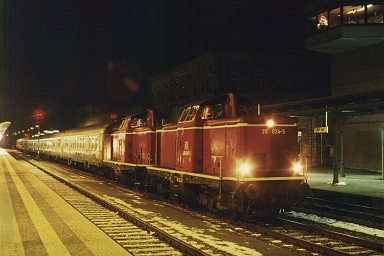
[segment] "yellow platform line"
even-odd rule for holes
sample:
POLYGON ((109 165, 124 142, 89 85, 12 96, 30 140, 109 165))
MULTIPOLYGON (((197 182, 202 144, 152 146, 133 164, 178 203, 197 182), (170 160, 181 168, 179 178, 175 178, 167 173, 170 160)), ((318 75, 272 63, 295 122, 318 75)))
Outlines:
POLYGON ((4 172, 0 170, 0 197, 2 201, 0 205, 0 245, 1 255, 25 255, 25 253, 20 234, 14 212, 12 207, 7 207, 12 205, 12 203, 9 192, 4 172))
MULTIPOLYGON (((31 168, 26 177, 30 183, 60 217, 91 252, 94 255, 103 255, 107 256, 122 255, 132 255, 91 222, 75 209, 69 205, 64 199, 54 192, 39 179, 39 171, 35 168, 31 168)), ((49 255, 58 255, 58 251, 62 255, 68 255, 67 250, 63 251, 58 247, 48 251, 49 255)), ((29 196, 28 201, 32 201, 35 205, 37 207, 29 193, 27 192, 29 196)), ((17 172, 12 169, 13 175, 17 176, 17 172)), ((19 192, 24 201, 25 196, 19 192)), ((45 227, 54 231, 53 227, 45 227)), ((21 183, 20 179, 16 177, 18 181, 17 183, 21 183)), ((0 155, 2 155, 2 151, 0 148, 0 155)), ((40 211, 36 214, 43 214, 40 211)), ((11 168, 8 162, 8 168, 11 168)), ((42 232, 46 232, 44 229, 42 232)), ((59 243, 62 244, 61 240, 59 243)), ((38 222, 37 224, 41 226, 38 222)), ((34 224, 36 226, 35 221, 34 224)), ((44 235, 48 237, 50 236, 44 235)))
POLYGON ((34 225, 39 235, 41 240, 49 255, 57 255, 57 252, 59 252, 63 255, 70 255, 70 254, 65 246, 62 242, 59 237, 41 211, 24 185, 7 159, 3 156, 5 163, 18 190, 23 202, 34 225))

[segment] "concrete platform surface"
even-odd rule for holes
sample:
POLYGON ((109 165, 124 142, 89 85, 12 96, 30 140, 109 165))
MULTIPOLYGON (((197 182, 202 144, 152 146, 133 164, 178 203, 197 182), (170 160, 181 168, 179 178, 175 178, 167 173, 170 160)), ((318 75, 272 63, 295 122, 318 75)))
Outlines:
POLYGON ((384 198, 384 181, 381 173, 371 171, 363 170, 345 169, 344 173, 345 175, 343 178, 339 173, 338 178, 338 183, 333 184, 334 179, 333 176, 333 169, 328 169, 312 167, 308 169, 308 183, 312 189, 315 189, 342 193, 359 195, 363 196, 380 198, 384 198))
POLYGON ((0 149, 0 255, 8 256, 13 255, 114 255, 130 255, 127 251, 113 240, 101 230, 89 221, 48 187, 28 170, 34 167, 22 161, 18 161, 6 153, 5 149, 0 149))

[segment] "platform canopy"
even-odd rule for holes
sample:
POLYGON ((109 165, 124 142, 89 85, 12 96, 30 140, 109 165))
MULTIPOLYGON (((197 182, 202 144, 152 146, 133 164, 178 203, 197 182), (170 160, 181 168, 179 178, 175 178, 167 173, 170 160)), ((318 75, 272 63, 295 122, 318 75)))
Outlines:
POLYGON ((9 126, 10 126, 11 122, 7 122, 9 121, 0 123, 0 136, 4 134, 5 134, 5 133, 9 126))

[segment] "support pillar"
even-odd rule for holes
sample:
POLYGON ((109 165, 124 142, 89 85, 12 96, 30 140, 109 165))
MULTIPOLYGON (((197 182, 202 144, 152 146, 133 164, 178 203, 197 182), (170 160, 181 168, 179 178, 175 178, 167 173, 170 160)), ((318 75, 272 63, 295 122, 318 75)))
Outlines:
POLYGON ((340 137, 340 162, 340 173, 341 177, 345 177, 344 169, 345 165, 344 160, 344 133, 343 135, 344 129, 344 120, 343 116, 341 116, 340 137))
POLYGON ((338 176, 338 140, 339 120, 338 111, 336 107, 335 116, 335 135, 334 139, 335 147, 334 145, 335 153, 333 164, 333 182, 331 183, 335 184, 339 183, 338 176))

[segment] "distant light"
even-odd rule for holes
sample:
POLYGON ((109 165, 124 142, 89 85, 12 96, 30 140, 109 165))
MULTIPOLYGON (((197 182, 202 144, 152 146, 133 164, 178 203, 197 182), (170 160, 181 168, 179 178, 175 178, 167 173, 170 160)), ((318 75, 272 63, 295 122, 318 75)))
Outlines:
POLYGON ((113 113, 110 115, 111 120, 112 119, 116 119, 117 118, 117 114, 113 113))

